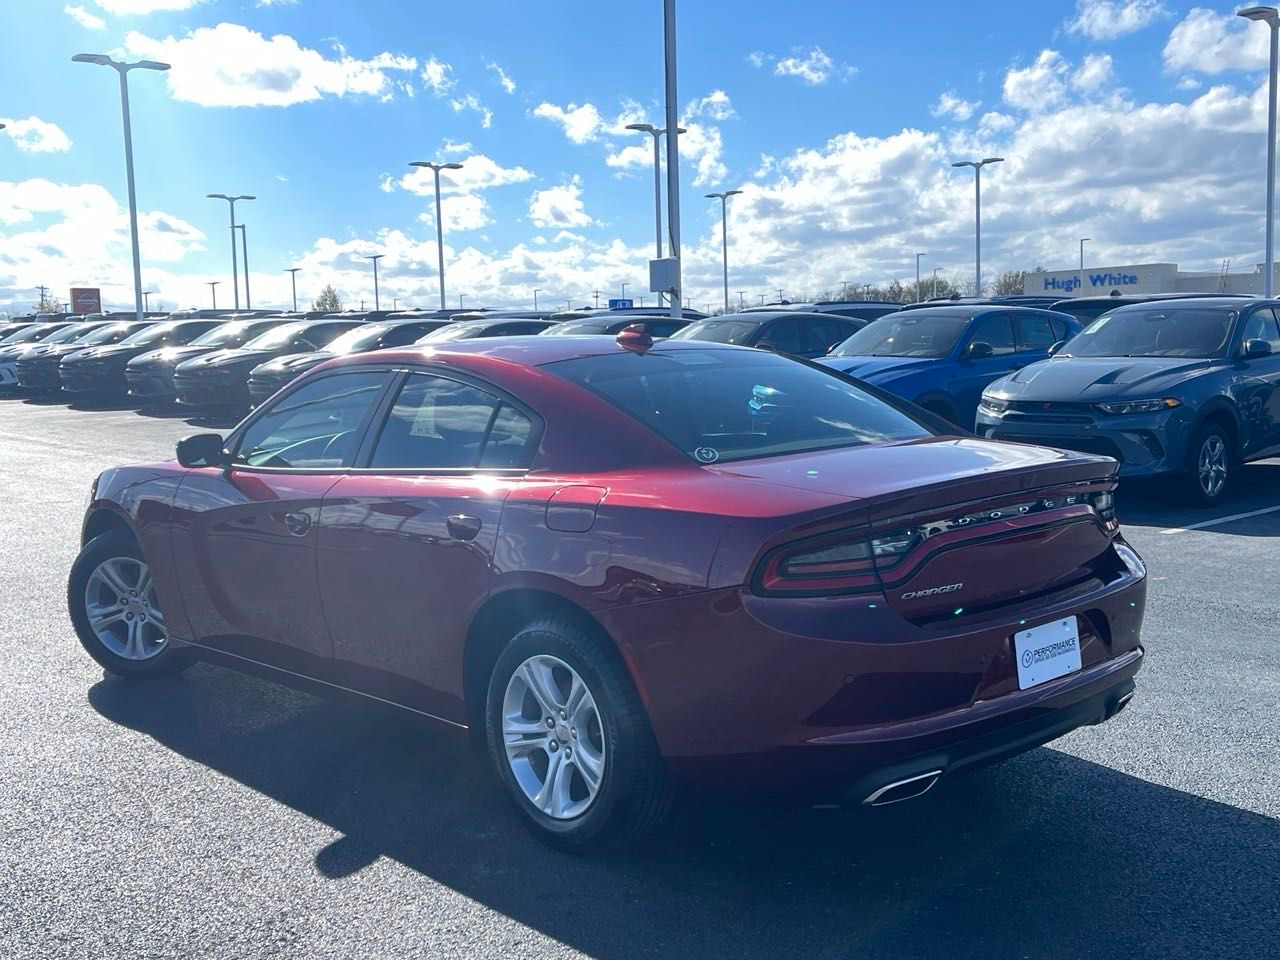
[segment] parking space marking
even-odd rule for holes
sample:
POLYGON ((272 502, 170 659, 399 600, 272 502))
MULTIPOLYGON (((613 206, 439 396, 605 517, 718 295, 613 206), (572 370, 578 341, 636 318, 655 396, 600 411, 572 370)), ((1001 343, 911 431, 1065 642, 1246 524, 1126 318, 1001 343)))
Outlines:
POLYGON ((1223 524, 1234 521, 1272 513, 1280 511, 1279 505, 1228 516, 1204 521, 1182 527, 1169 528, 1159 531, 1166 535, 1181 533, 1223 524))

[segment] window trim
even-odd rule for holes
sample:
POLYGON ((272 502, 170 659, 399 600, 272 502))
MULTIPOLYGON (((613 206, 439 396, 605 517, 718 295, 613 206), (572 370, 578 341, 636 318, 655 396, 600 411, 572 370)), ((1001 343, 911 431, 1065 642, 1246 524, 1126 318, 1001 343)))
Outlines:
POLYGON ((391 386, 375 406, 373 421, 364 425, 364 437, 356 453, 353 466, 344 468, 344 472, 365 475, 406 476, 470 476, 475 475, 522 476, 531 472, 540 450, 545 427, 545 420, 528 405, 494 383, 455 369, 428 364, 398 365, 394 368, 391 386), (488 467, 476 466, 454 467, 379 467, 370 465, 375 447, 403 385, 415 374, 431 376, 456 382, 484 392, 497 400, 480 449, 481 456, 495 417, 502 404, 508 404, 529 419, 531 426, 530 437, 526 444, 527 465, 518 467, 488 467))

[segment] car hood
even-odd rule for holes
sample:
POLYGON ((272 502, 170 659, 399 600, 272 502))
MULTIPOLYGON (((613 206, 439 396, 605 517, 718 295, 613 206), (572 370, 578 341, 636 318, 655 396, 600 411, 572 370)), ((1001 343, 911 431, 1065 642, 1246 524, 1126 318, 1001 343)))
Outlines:
POLYGON ((33 360, 44 359, 49 362, 55 361, 70 354, 76 353, 87 348, 73 344, 54 344, 44 346, 36 345, 19 354, 19 359, 28 361, 33 360))
POLYGON ((818 362, 850 375, 874 383, 892 379, 896 377, 927 370, 942 362, 945 358, 896 357, 879 356, 822 357, 818 362))
POLYGON ((291 354, 274 358, 258 365, 252 371, 253 375, 295 374, 333 358, 335 354, 323 352, 308 352, 310 353, 291 354))
POLYGON ((113 359, 122 362, 147 350, 149 348, 133 345, 114 344, 84 348, 67 357, 67 361, 76 362, 84 360, 109 360, 113 359))
POLYGON ((184 361, 208 354, 218 352, 217 347, 187 345, 183 346, 172 346, 149 350, 130 360, 130 366, 173 366, 184 361))
POLYGON ((214 351, 182 362, 179 366, 184 373, 196 373, 204 369, 252 366, 274 358, 277 354, 270 350, 252 350, 239 348, 214 351))
POLYGON ((1089 358, 1057 357, 1033 363, 992 384, 986 392, 1004 399, 1017 400, 1093 402, 1120 397, 1144 398, 1173 389, 1211 369, 1222 361, 1179 358, 1089 358))

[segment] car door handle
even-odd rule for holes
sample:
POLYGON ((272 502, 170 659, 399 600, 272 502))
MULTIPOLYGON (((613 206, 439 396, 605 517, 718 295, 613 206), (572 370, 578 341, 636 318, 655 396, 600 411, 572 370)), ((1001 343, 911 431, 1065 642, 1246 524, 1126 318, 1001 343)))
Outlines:
POLYGON ((482 526, 481 518, 462 514, 447 517, 447 528, 450 538, 461 541, 472 541, 478 534, 482 526))
POLYGON ((311 517, 308 513, 300 512, 290 512, 285 515, 284 521, 287 531, 292 535, 298 537, 302 537, 307 535, 312 522, 311 517))

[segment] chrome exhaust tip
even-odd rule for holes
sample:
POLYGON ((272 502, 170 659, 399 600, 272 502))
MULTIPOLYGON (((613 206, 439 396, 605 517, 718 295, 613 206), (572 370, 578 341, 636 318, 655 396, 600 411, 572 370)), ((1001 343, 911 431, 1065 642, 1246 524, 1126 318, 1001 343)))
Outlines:
POLYGON ((862 801, 863 806, 882 806, 920 797, 929 791, 941 777, 942 770, 933 770, 884 785, 873 792, 862 801))

